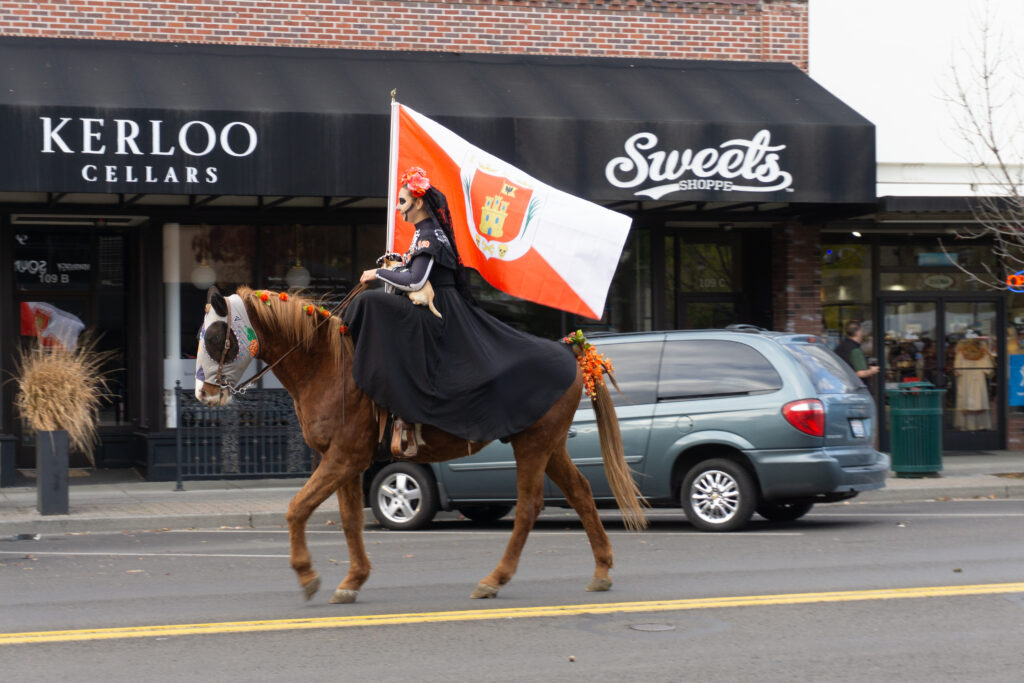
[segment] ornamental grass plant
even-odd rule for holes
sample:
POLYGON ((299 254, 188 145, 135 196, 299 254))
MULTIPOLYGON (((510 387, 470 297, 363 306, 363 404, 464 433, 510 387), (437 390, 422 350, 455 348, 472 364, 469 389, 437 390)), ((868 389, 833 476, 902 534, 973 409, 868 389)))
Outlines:
POLYGON ((108 377, 102 366, 116 353, 96 351, 97 339, 83 335, 73 350, 67 350, 60 346, 45 346, 35 340, 17 354, 13 381, 17 384, 15 408, 27 427, 33 432, 63 430, 67 432, 71 449, 83 452, 94 466, 93 448, 98 441, 97 426, 99 409, 104 398, 109 395, 108 377))

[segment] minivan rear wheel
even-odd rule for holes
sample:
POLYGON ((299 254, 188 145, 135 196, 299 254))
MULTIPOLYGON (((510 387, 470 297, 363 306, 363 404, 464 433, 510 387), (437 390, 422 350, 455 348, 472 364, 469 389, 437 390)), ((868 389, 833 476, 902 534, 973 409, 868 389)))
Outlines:
POLYGON ((381 526, 394 530, 409 530, 422 529, 431 523, 438 509, 436 482, 433 475, 427 467, 409 463, 392 463, 381 469, 371 483, 369 495, 373 515, 381 526))
POLYGON ((740 528, 749 521, 757 504, 758 492, 752 477, 741 465, 727 459, 712 459, 698 463, 687 473, 680 490, 680 503, 690 523, 699 530, 725 532, 740 528))

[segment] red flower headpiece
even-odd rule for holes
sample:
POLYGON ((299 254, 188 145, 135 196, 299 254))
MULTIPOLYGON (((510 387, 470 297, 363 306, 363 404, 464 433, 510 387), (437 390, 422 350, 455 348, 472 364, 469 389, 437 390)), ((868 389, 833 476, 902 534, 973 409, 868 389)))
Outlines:
POLYGON ((430 189, 431 185, 423 169, 418 167, 410 167, 401 177, 400 184, 408 186, 411 194, 417 198, 421 197, 430 189))

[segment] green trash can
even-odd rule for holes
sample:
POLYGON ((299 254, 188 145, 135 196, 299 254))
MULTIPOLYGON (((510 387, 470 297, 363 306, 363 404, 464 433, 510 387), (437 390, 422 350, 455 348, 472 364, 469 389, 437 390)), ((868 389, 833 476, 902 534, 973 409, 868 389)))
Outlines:
POLYGON ((900 477, 919 477, 940 472, 942 468, 942 408, 944 389, 936 389, 933 384, 926 382, 907 382, 894 389, 886 391, 889 400, 891 468, 900 477))

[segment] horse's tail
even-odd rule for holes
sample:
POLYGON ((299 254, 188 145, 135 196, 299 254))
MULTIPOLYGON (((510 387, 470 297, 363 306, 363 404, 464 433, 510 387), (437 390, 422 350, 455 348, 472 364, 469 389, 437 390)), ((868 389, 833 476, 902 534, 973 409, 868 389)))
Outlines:
POLYGON ((584 338, 580 330, 562 340, 570 344, 584 377, 585 386, 595 413, 601 447, 604 470, 612 492, 623 517, 623 521, 627 529, 638 530, 648 527, 643 509, 648 503, 637 486, 625 458, 619 424, 610 392, 604 380, 605 373, 618 390, 611 363, 597 352, 584 338))
POLYGON ((638 530, 646 528, 648 524, 643 508, 649 505, 636 484, 626 461, 618 420, 607 384, 602 383, 595 387, 591 401, 595 414, 601 447, 604 470, 612 492, 623 517, 623 521, 627 529, 638 530))

